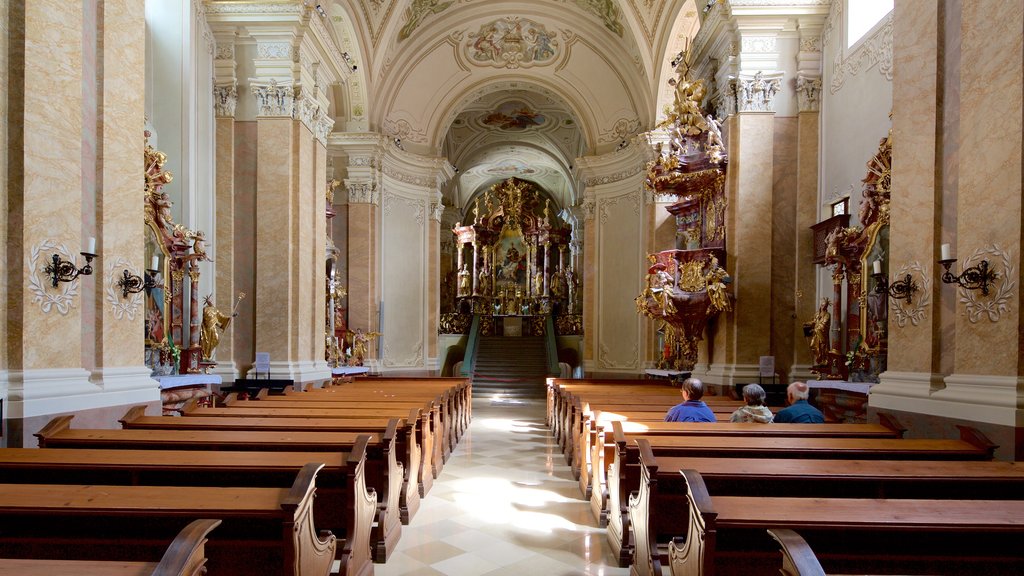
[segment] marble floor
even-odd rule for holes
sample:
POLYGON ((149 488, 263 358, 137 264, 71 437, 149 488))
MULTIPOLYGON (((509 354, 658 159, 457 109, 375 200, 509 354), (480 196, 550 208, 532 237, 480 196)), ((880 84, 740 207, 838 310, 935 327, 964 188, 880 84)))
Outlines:
POLYGON ((596 524, 561 453, 544 424, 544 403, 540 400, 497 401, 481 398, 473 400, 473 421, 408 527, 404 525, 401 540, 387 563, 374 565, 377 576, 418 575, 485 576, 574 576, 585 575, 628 576, 628 568, 617 568, 606 543, 606 532, 596 524))

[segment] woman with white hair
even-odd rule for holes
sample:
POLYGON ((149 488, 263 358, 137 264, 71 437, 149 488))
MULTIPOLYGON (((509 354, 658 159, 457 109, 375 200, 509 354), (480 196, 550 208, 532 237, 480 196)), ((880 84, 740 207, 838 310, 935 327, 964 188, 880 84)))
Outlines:
POLYGON ((730 419, 731 422, 740 422, 771 423, 773 420, 773 415, 770 409, 764 405, 766 394, 764 388, 757 384, 748 384, 743 389, 743 395, 746 405, 733 412, 730 419))

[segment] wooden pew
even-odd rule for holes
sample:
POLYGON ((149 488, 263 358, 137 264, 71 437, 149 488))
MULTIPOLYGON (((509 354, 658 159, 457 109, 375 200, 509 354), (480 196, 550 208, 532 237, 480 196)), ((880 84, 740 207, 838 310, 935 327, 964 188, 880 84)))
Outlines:
POLYGON ((652 566, 660 546, 679 534, 680 519, 688 515, 685 480, 679 471, 684 468, 696 469, 702 476, 706 489, 713 495, 758 497, 767 500, 778 497, 890 498, 954 499, 977 496, 990 500, 1015 500, 1024 492, 1024 468, 1016 463, 996 461, 973 462, 939 461, 775 459, 655 457, 647 440, 641 438, 637 443, 640 456, 641 487, 628 500, 629 525, 633 535, 635 566, 632 572, 639 575, 660 574, 652 566))
POLYGON ((730 575, 758 576, 778 573, 775 547, 765 532, 766 527, 797 529, 814 548, 821 563, 828 571, 848 573, 955 574, 962 576, 992 576, 1024 573, 1024 549, 1019 545, 1024 533, 1024 501, 824 498, 770 498, 709 495, 698 471, 684 470, 691 513, 680 522, 680 531, 686 538, 669 543, 670 566, 673 576, 730 575))
MULTIPOLYGON (((229 396, 223 407, 204 407, 194 403, 187 403, 182 410, 182 416, 208 418, 212 417, 309 418, 362 420, 380 418, 406 417, 411 411, 423 409, 418 424, 413 428, 414 438, 408 444, 420 447, 420 458, 416 476, 420 497, 425 496, 432 484, 433 479, 439 475, 443 458, 438 430, 442 430, 444 425, 437 406, 431 402, 371 403, 374 407, 352 407, 347 403, 304 400, 268 401, 264 398, 253 400, 239 400, 229 396)), ((405 443, 405 434, 400 434, 400 440, 405 443)))
POLYGON ((783 558, 783 565, 780 570, 781 576, 826 576, 824 571, 811 548, 799 534, 789 529, 768 529, 768 534, 779 543, 783 558))
POLYGON ((606 499, 602 509, 606 511, 607 532, 610 546, 622 565, 628 565, 631 555, 629 545, 628 496, 641 488, 638 439, 647 439, 655 456, 698 457, 822 459, 869 460, 991 460, 995 446, 977 430, 961 426, 961 440, 946 440, 812 437, 808 438, 766 437, 666 436, 627 435, 623 432, 621 422, 613 422, 614 452, 611 465, 606 472, 606 493, 599 492, 596 478, 591 500, 592 512, 606 499))
POLYGON ((201 576, 206 573, 205 545, 208 533, 221 523, 221 520, 201 519, 192 522, 182 529, 170 544, 159 562, 136 562, 93 560, 76 560, 20 559, 0 558, 0 576, 201 576))
POLYGON ((369 436, 365 436, 348 452, 288 452, 64 449, 60 448, 34 449, 10 448, 0 449, 0 477, 11 483, 124 485, 137 486, 284 487, 291 485, 302 466, 311 461, 323 461, 324 465, 317 477, 317 492, 313 504, 315 526, 332 531, 339 539, 345 537, 339 546, 342 574, 354 575, 372 573, 371 535, 377 511, 377 497, 373 490, 367 488, 365 478, 366 455, 369 436))
POLYGON ((314 497, 316 475, 323 464, 311 463, 302 468, 291 488, 223 488, 168 486, 125 486, 34 484, 0 484, 0 557, 13 558, 17 557, 144 560, 159 554, 187 518, 212 517, 222 520, 215 539, 206 544, 209 573, 222 575, 282 574, 298 576, 329 576, 336 553, 336 538, 331 534, 318 535, 313 523, 312 501, 314 497))
MULTIPOLYGON (((74 416, 61 416, 54 419, 35 435, 41 448, 168 450, 287 452, 322 452, 337 453, 351 450, 354 445, 368 435, 348 432, 229 431, 71 429, 69 424, 74 416)), ((384 562, 394 549, 401 535, 400 506, 403 482, 403 466, 396 460, 398 419, 394 419, 383 434, 370 434, 367 445, 366 484, 377 491, 377 519, 372 536, 375 562, 384 562)))
MULTIPOLYGON (((380 433, 385 432, 392 419, 384 417, 376 418, 324 418, 308 416, 274 417, 270 408, 253 416, 238 414, 234 417, 196 416, 185 418, 145 415, 146 406, 137 406, 130 409, 119 421, 124 429, 227 430, 380 433)), ((420 475, 424 469, 423 463, 425 448, 429 450, 430 438, 424 438, 420 431, 422 420, 420 408, 413 408, 397 421, 397 456, 404 469, 401 505, 403 523, 407 524, 417 511, 426 486, 420 475), (423 447, 422 440, 426 440, 427 446, 423 447)))

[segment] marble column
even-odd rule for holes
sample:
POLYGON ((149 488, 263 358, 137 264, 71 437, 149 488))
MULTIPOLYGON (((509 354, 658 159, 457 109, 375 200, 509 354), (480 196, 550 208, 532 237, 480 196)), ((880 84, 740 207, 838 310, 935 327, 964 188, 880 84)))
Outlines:
POLYGON ((351 329, 361 328, 365 331, 376 331, 378 326, 377 309, 378 305, 377 252, 377 241, 379 234, 379 208, 380 196, 375 183, 367 180, 346 180, 345 184, 348 190, 349 200, 348 274, 349 280, 349 325, 351 329))
POLYGON ((97 79, 103 102, 96 123, 103 128, 97 135, 97 165, 101 177, 96 188, 96 217, 100 256, 95 268, 97 287, 94 308, 95 324, 92 334, 96 344, 93 381, 101 382, 105 391, 118 391, 129 395, 116 403, 123 404, 143 400, 155 402, 159 396, 156 383, 149 378, 150 371, 144 364, 143 321, 145 313, 144 293, 124 295, 116 283, 122 279, 124 270, 141 277, 149 263, 144 261, 142 195, 139 186, 142 168, 137 160, 143 155, 144 140, 139 130, 144 120, 145 17, 143 0, 108 0, 99 4, 102 10, 98 61, 105 63, 97 79))
MULTIPOLYGON (((739 112, 727 118, 730 162, 726 190, 728 202, 726 221, 730 223, 727 238, 727 271, 732 278, 736 300, 732 312, 719 317, 715 336, 714 353, 707 375, 709 382, 728 386, 757 379, 760 356, 772 354, 771 330, 772 264, 770 249, 772 241, 773 185, 771 177, 773 166, 775 116, 769 90, 757 92, 758 82, 766 82, 762 75, 738 80, 747 84, 739 93, 749 95, 738 102, 739 112)), ((773 75, 767 82, 780 82, 773 75)))
MULTIPOLYGON (((313 223, 312 232, 313 263, 311 277, 312 300, 311 307, 311 357, 316 371, 329 372, 330 368, 326 360, 327 336, 333 336, 333 326, 328 333, 327 268, 328 221, 326 217, 327 201, 325 182, 327 182, 327 160, 326 135, 333 126, 333 120, 328 119, 324 110, 317 117, 314 131, 311 191, 312 197, 311 206, 313 223)), ((333 322, 333 313, 329 321, 333 322)))
POLYGON ((795 278, 796 288, 794 298, 793 349, 792 364, 789 374, 789 381, 809 379, 815 377, 809 370, 813 363, 807 338, 803 334, 802 323, 814 317, 816 306, 816 266, 813 262, 813 234, 810 227, 818 221, 817 207, 818 203, 819 109, 821 82, 820 76, 798 76, 797 85, 799 108, 797 123, 796 211, 795 218, 796 241, 794 246, 795 278))
POLYGON ((427 300, 427 328, 428 332, 427 347, 427 359, 434 364, 435 373, 439 375, 444 358, 439 358, 439 345, 438 330, 440 319, 440 284, 442 276, 441 263, 441 221, 444 210, 444 206, 439 197, 429 205, 428 235, 427 244, 428 248, 427 287, 428 291, 427 300))
POLYGON ((942 185, 939 180, 942 152, 935 137, 942 114, 936 94, 942 90, 939 56, 944 41, 939 35, 939 13, 937 5, 920 4, 912 10, 895 10, 893 25, 893 160, 892 185, 893 194, 890 203, 890 234, 888 270, 890 281, 909 272, 919 288, 910 303, 889 301, 887 370, 880 375, 880 384, 872 388, 870 407, 917 412, 933 391, 943 387, 940 361, 940 310, 934 300, 937 296, 952 297, 954 290, 943 288, 939 279, 941 267, 937 265, 942 219, 942 185), (910 317, 901 310, 920 310, 910 317))
POLYGON ((584 330, 583 355, 584 362, 591 364, 596 360, 595 348, 596 320, 596 304, 597 270, 598 262, 596 248, 596 223, 595 219, 596 201, 592 198, 586 198, 582 204, 583 212, 583 250, 581 266, 582 270, 582 294, 581 298, 584 330))
POLYGON ((97 388, 88 381, 89 373, 82 367, 83 331, 82 284, 102 278, 102 262, 94 262, 95 274, 52 287, 43 270, 54 253, 81 266, 85 261, 77 254, 85 248, 85 237, 96 235, 92 229, 84 230, 82 207, 83 171, 83 3, 56 3, 14 0, 8 3, 9 47, 7 166, 7 230, 6 247, 7 321, 6 330, 9 378, 5 417, 18 418, 73 409, 66 396, 93 393, 97 388), (60 73, 54 73, 54 63, 61 63, 60 73), (59 345, 54 345, 53 335, 59 335, 59 345))
MULTIPOLYGON (((234 113, 237 100, 237 87, 233 82, 216 86, 214 91, 216 116, 215 153, 216 178, 215 183, 216 206, 215 227, 216 232, 214 242, 216 267, 215 290, 218 308, 226 314, 234 307, 236 299, 235 280, 235 186, 235 122, 234 113)), ((226 378, 236 378, 238 373, 234 361, 234 319, 223 331, 214 355, 218 364, 214 371, 226 378)))
MULTIPOLYGON (((1024 416, 1021 399, 1024 395, 1024 371, 1022 367, 1024 334, 1019 309, 1021 285, 1022 210, 1022 81, 1021 30, 1024 26, 1024 6, 1017 2, 991 3, 967 0, 962 2, 959 128, 959 179, 954 274, 985 259, 999 276, 986 296, 981 291, 941 286, 943 298, 956 298, 954 371, 944 379, 946 387, 934 396, 958 405, 958 417, 1005 426, 1018 426, 1024 416)), ((1015 454, 1019 458, 1024 452, 1018 439, 1015 454)))

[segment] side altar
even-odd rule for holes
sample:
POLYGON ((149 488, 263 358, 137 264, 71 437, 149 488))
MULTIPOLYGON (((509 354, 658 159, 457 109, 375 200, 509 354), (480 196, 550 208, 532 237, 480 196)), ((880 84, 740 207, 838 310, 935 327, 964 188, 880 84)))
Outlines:
POLYGON ((514 177, 492 186, 474 200, 471 223, 457 223, 452 231, 455 238, 454 270, 442 287, 442 325, 464 333, 471 315, 481 315, 481 334, 501 334, 507 317, 518 327, 521 317, 522 335, 543 335, 546 315, 555 315, 559 333, 578 333, 582 323, 579 313, 580 281, 577 272, 567 265, 571 232, 569 227, 558 222, 553 212, 551 198, 529 182, 514 177))

